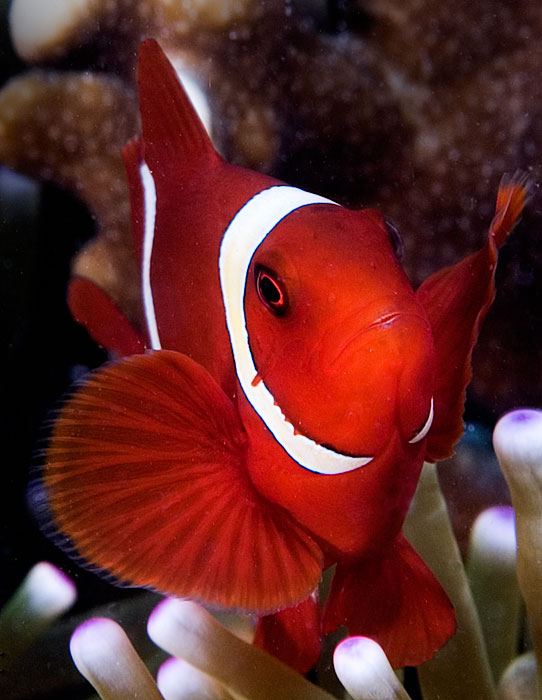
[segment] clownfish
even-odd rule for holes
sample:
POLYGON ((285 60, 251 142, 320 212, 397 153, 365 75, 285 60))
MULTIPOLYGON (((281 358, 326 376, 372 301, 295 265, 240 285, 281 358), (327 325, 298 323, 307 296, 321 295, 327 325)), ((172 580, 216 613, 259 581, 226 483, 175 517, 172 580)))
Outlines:
POLYGON ((463 431, 462 415, 472 352, 482 320, 493 300, 497 250, 517 221, 526 199, 526 184, 517 178, 501 184, 487 242, 479 252, 433 275, 414 292, 398 260, 397 232, 376 209, 353 211, 323 197, 225 162, 214 147, 167 58, 153 39, 140 47, 138 74, 142 135, 123 149, 130 194, 135 251, 141 270, 144 328, 136 329, 102 290, 86 279, 74 279, 68 295, 72 312, 97 341, 121 357, 91 374, 60 409, 46 453, 40 487, 46 494, 49 524, 70 553, 119 582, 257 615, 256 643, 304 672, 318 657, 321 636, 346 623, 350 634, 364 634, 380 643, 393 666, 416 665, 431 657, 455 631, 455 614, 446 593, 401 532, 424 460, 435 461, 448 457, 463 431), (323 569, 337 565, 323 611, 316 593, 323 569))

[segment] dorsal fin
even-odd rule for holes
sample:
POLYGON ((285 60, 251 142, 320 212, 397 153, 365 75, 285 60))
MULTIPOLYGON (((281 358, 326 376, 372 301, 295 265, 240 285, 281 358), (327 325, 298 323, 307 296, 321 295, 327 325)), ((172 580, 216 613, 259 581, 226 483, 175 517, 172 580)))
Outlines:
POLYGON ((144 159, 154 176, 168 178, 174 173, 190 171, 206 162, 220 160, 198 115, 186 93, 172 65, 155 39, 148 39, 140 45, 138 73, 139 97, 142 125, 142 135, 144 159))

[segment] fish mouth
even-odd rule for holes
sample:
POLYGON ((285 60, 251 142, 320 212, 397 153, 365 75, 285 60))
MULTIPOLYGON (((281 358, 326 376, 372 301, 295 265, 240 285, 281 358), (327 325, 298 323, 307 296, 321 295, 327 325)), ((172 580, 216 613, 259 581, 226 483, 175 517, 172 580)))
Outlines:
POLYGON ((377 326, 382 326, 389 325, 396 319, 402 315, 406 315, 399 312, 389 312, 391 313, 384 314, 378 318, 369 325, 366 330, 370 329, 377 326))

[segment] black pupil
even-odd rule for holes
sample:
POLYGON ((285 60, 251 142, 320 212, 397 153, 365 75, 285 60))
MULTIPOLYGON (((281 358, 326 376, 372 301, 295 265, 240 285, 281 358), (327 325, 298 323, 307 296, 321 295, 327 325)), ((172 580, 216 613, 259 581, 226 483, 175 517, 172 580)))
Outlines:
POLYGON ((274 305, 280 303, 282 296, 280 290, 267 274, 261 272, 259 283, 260 290, 263 297, 269 304, 274 305))

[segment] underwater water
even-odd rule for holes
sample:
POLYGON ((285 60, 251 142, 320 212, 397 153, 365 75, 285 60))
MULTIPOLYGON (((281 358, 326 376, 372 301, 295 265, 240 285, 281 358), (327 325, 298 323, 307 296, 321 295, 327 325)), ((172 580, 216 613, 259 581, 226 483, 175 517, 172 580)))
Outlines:
MULTIPOLYGON (((523 659, 517 679, 495 689, 507 663, 537 646, 537 621, 527 594, 532 634, 514 575, 504 602, 500 553, 467 562, 474 519, 490 506, 510 506, 511 496, 490 441, 497 420, 508 411, 527 406, 540 407, 541 256, 538 243, 542 212, 540 194, 542 96, 538 78, 542 54, 533 39, 541 19, 527 0, 512 11, 505 3, 489 0, 477 4, 369 2, 188 2, 54 3, 46 23, 39 2, 1 2, 0 185, 1 275, 5 360, 2 366, 4 463, 0 527, 0 605, 0 698, 90 698, 95 691, 75 667, 69 647, 73 630, 92 617, 117 619, 153 675, 170 654, 190 663, 160 672, 163 697, 346 697, 363 698, 371 681, 385 697, 460 698, 535 697, 533 656, 523 659), (181 65, 204 85, 215 145, 228 161, 265 173, 356 208, 374 205, 401 230, 405 247, 403 264, 415 288, 431 273, 479 249, 486 237, 502 173, 526 172, 531 178, 530 201, 499 257, 496 298, 473 355, 473 374, 465 410, 466 431, 453 456, 436 467, 459 551, 465 564, 486 639, 479 649, 442 651, 426 670, 406 669, 403 686, 395 686, 384 663, 377 681, 359 680, 355 674, 372 652, 354 644, 333 664, 332 655, 341 635, 328 637, 320 664, 307 675, 309 684, 262 656, 251 656, 252 621, 234 616, 220 617, 220 628, 197 609, 164 606, 153 614, 154 632, 147 633, 147 620, 163 597, 150 592, 117 587, 75 563, 41 533, 27 493, 57 409, 73 384, 110 357, 71 316, 66 299, 70 278, 82 274, 104 286, 130 320, 140 319, 139 285, 131 246, 129 206, 119 148, 139 130, 134 84, 136 46, 149 35, 158 38, 181 65), (66 602, 38 621, 21 583, 36 563, 51 562, 37 588, 61 587, 66 602), (56 568, 76 586, 64 588, 56 568), (234 629, 235 641, 223 631, 222 624, 234 629), (504 605, 509 618, 499 619, 504 605)), ((115 691, 106 662, 100 692, 102 698, 129 698, 134 686, 151 699, 157 692, 120 632, 106 625, 95 633, 126 673, 124 689, 115 691)), ((473 640, 482 634, 462 593, 461 624, 473 624, 473 640)), ((488 526, 506 546, 511 512, 504 510, 502 535, 494 521, 488 526)), ((427 482, 426 498, 437 497, 434 469, 427 482)), ((89 663, 82 633, 79 669, 89 663)), ((439 547, 424 557, 434 569, 439 547)), ((536 591, 537 560, 523 565, 532 568, 536 591)), ((414 506, 428 514, 419 493, 414 506)), ((529 513, 541 514, 534 496, 529 513)), ((95 667, 88 666, 86 676, 96 679, 95 667)), ((420 524, 407 533, 413 542, 420 524)))

